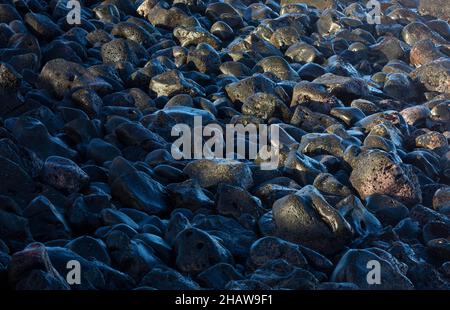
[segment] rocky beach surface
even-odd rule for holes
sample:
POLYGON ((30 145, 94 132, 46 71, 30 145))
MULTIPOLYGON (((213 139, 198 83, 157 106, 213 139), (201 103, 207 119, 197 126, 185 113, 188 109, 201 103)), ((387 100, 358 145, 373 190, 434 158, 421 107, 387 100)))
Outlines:
POLYGON ((239 290, 282 289, 346 290, 363 289, 450 289, 450 3, 445 0, 380 0, 380 23, 370 23, 366 0, 223 0, 127 0, 79 0, 80 23, 72 23, 76 0, 0 0, 0 287, 4 290, 47 290, 216 289, 239 290), (227 124, 276 124, 280 131, 280 159, 276 169, 261 170, 261 159, 175 159, 171 145, 178 138, 171 133, 175 124, 192 124, 195 116, 202 116, 203 122, 225 128, 227 124), (73 262, 80 267, 80 281, 68 281, 73 262))

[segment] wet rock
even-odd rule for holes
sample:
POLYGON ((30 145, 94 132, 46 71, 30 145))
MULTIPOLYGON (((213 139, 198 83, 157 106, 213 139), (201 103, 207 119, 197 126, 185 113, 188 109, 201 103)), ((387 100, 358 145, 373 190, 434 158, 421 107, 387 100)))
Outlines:
POLYGON ((104 289, 109 290, 130 290, 136 286, 135 281, 130 276, 111 267, 105 264, 98 261, 93 262, 97 269, 100 270, 105 281, 105 285, 104 289))
POLYGON ((17 73, 15 69, 8 64, 4 63, 0 63, 0 75, 1 79, 0 86, 0 95, 2 95, 6 93, 11 92, 17 91, 21 84, 22 78, 19 73, 17 73))
POLYGON ((373 114, 379 112, 380 112, 379 107, 376 106, 373 102, 363 99, 355 99, 357 100, 353 100, 351 104, 351 107, 358 108, 362 111, 367 115, 373 114))
POLYGON ((2 238, 8 247, 12 250, 20 250, 24 248, 28 243, 32 241, 32 236, 30 231, 29 224, 28 220, 24 217, 18 205, 11 198, 4 196, 0 196, 0 206, 1 204, 0 213, 0 231, 2 238))
POLYGON ((184 93, 192 95, 202 94, 203 92, 191 82, 184 78, 183 74, 177 70, 171 70, 164 73, 160 74, 156 76, 151 79, 149 88, 153 91, 159 96, 167 96, 169 97, 178 94, 184 93))
POLYGON ((128 122, 118 125, 115 130, 115 133, 119 141, 123 144, 127 146, 137 146, 142 148, 147 151, 151 151, 157 149, 164 148, 166 141, 160 136, 145 128, 142 124, 133 122, 128 122))
POLYGON ((175 208, 187 208, 193 211, 203 208, 210 209, 214 206, 214 201, 209 197, 207 195, 197 182, 193 180, 188 180, 181 183, 173 183, 168 185, 167 188, 169 199, 175 208))
POLYGON ((261 73, 270 73, 278 79, 281 80, 294 80, 298 79, 297 73, 293 70, 289 64, 284 58, 276 56, 270 56, 272 57, 267 57, 258 62, 253 69, 254 72, 261 73))
POLYGON ((285 161, 283 171, 294 180, 301 185, 313 184, 315 178, 321 173, 326 171, 326 168, 320 163, 308 156, 294 150, 290 152, 285 161))
POLYGON ((67 243, 65 247, 76 253, 81 256, 88 260, 94 258, 99 261, 104 263, 107 265, 111 265, 111 260, 107 251, 106 246, 103 241, 93 238, 89 236, 81 236, 67 243))
POLYGON ((62 98, 66 92, 80 87, 91 88, 101 93, 105 93, 111 89, 111 85, 100 78, 95 76, 86 69, 82 65, 59 58, 51 60, 45 64, 41 71, 39 78, 39 82, 41 87, 53 92, 57 97, 62 98))
POLYGON ((441 262, 448 261, 448 260, 450 256, 450 243, 447 239, 443 238, 437 238, 427 242, 427 250, 430 254, 432 256, 437 259, 441 262))
POLYGON ((235 281, 242 280, 243 276, 238 272, 235 269, 232 265, 224 263, 219 263, 214 265, 204 271, 198 275, 199 282, 206 287, 216 289, 224 289, 227 284, 231 281, 235 281))
POLYGON ((186 178, 183 172, 179 169, 173 167, 169 165, 161 164, 157 166, 153 170, 157 176, 162 177, 164 181, 162 182, 166 181, 166 183, 177 182, 181 181, 186 179, 186 178))
POLYGON ((432 131, 427 133, 426 133, 419 136, 415 138, 416 146, 419 147, 429 149, 439 154, 442 154, 448 150, 448 141, 446 137, 442 134, 438 132, 432 131))
POLYGON ((265 237, 256 241, 252 246, 250 250, 249 263, 252 267, 256 269, 264 265, 271 260, 278 259, 283 259, 294 266, 303 267, 307 266, 307 262, 298 245, 283 240, 275 237, 265 237))
POLYGON ((162 260, 167 263, 171 263, 172 261, 172 247, 166 243, 166 241, 160 237, 156 235, 148 233, 142 233, 144 234, 139 234, 135 236, 134 235, 134 239, 142 240, 144 242, 154 250, 156 255, 162 260))
POLYGON ((346 252, 337 265, 331 277, 332 282, 350 282, 355 284, 362 289, 413 289, 414 287, 410 280, 403 274, 400 271, 397 267, 392 265, 389 261, 383 259, 377 255, 365 249, 359 250, 351 249, 346 252), (372 259, 379 262, 381 266, 381 278, 386 279, 379 284, 369 284, 367 280, 368 264, 372 259))
POLYGON ((128 41, 124 39, 116 39, 102 45, 101 52, 103 62, 106 63, 129 62, 136 65, 138 61, 137 56, 134 52, 128 41))
POLYGON ((303 1, 293 0, 282 0, 280 4, 283 6, 290 4, 303 3, 307 5, 309 6, 307 7, 314 7, 320 10, 323 10, 332 8, 336 6, 336 1, 332 0, 319 1, 317 0, 307 0, 303 1))
POLYGON ((417 94, 415 86, 409 78, 409 77, 404 74, 400 73, 393 73, 388 75, 385 81, 383 91, 388 95, 392 97, 397 99, 408 100, 414 100, 417 96, 417 94))
POLYGON ((222 21, 217 21, 211 26, 210 31, 211 33, 220 39, 224 41, 226 41, 232 39, 234 35, 234 30, 226 23, 222 21))
POLYGON ((420 0, 419 3, 418 9, 420 14, 425 15, 429 15, 446 20, 448 21, 448 20, 450 16, 450 12, 447 5, 446 5, 445 1, 439 0, 432 0, 428 1, 424 0, 420 0))
POLYGON ((170 219, 167 225, 167 227, 164 238, 168 243, 172 246, 178 234, 186 228, 190 227, 191 225, 188 218, 182 213, 181 212, 177 212, 173 214, 172 214, 170 219))
POLYGON ((339 196, 346 197, 349 195, 351 195, 351 191, 348 187, 344 185, 331 174, 327 173, 320 173, 315 179, 313 184, 317 189, 326 194, 335 195, 339 196))
POLYGON ((76 105, 83 109, 88 115, 92 116, 99 115, 100 111, 103 104, 102 99, 98 96, 96 92, 90 89, 80 89, 72 93, 72 99, 76 105))
POLYGON ((443 187, 445 188, 438 189, 434 194, 432 202, 433 209, 438 210, 444 210, 450 207, 450 188, 448 187, 443 187))
POLYGON ((276 289, 295 289, 300 290, 311 289, 315 289, 318 283, 317 278, 311 273, 305 269, 292 266, 282 259, 276 259, 270 261, 257 270, 252 274, 250 279, 262 282, 276 289))
POLYGON ((403 109, 400 113, 405 120, 405 122, 409 125, 415 126, 425 122, 426 119, 430 113, 430 109, 422 105, 416 105, 418 106, 414 106, 403 109))
POLYGON ((161 264, 161 262, 150 247, 142 240, 132 240, 123 232, 119 230, 108 232, 105 242, 109 252, 113 264, 121 271, 127 274, 138 282, 149 272, 155 267, 161 264))
POLYGON ((358 108, 352 107, 336 107, 332 109, 331 108, 330 114, 335 117, 343 121, 346 125, 350 126, 362 119, 366 116, 363 111, 358 108))
POLYGON ((97 199, 89 199, 89 197, 79 197, 66 208, 67 220, 70 225, 76 232, 81 233, 90 233, 102 225, 102 221, 100 213, 102 209, 108 206, 110 197, 109 196, 101 195, 103 196, 95 197, 97 199))
POLYGON ((12 161, 0 155, 0 178, 3 180, 0 184, 0 194, 10 196, 18 203, 22 205, 27 204, 32 198, 37 189, 35 184, 33 180, 19 165, 12 161))
POLYGON ((64 132, 67 136, 66 137, 68 143, 75 143, 77 144, 82 143, 86 143, 93 138, 100 137, 99 130, 96 125, 96 122, 89 120, 85 118, 77 118, 70 121, 64 125, 64 132))
POLYGON ((261 199, 264 207, 271 207, 276 200, 286 195, 291 193, 295 193, 295 192, 302 187, 292 180, 288 178, 276 178, 265 182, 256 187, 253 192, 257 197, 261 199))
POLYGON ((242 114, 249 115, 259 117, 265 120, 270 119, 274 114, 278 110, 284 109, 285 111, 288 109, 280 99, 273 95, 267 93, 259 92, 252 95, 247 98, 242 106, 242 114))
POLYGON ((424 242, 427 243, 434 239, 445 238, 449 235, 450 235, 450 227, 447 226, 445 222, 435 220, 429 222, 423 226, 422 235, 424 242))
POLYGON ((270 286, 261 282, 256 280, 247 279, 245 280, 239 280, 231 281, 226 285, 225 289, 228 290, 270 290, 271 288, 270 286))
POLYGON ((144 285, 158 289, 165 290, 181 290, 183 289, 188 290, 192 290, 199 289, 199 285, 191 279, 166 266, 161 265, 152 269, 149 273, 145 275, 140 284, 141 286, 144 285))
POLYGON ((356 284, 348 282, 324 282, 320 284, 318 288, 320 290, 358 290, 359 288, 356 284))
POLYGON ((40 243, 30 243, 24 250, 17 252, 11 257, 11 261, 8 267, 8 278, 10 285, 16 289, 21 290, 68 290, 69 286, 65 280, 53 266, 48 253, 44 245, 40 243))
POLYGON ((318 191, 311 186, 306 186, 296 193, 284 197, 276 201, 273 206, 273 217, 276 227, 276 232, 281 238, 304 245, 325 254, 331 254, 340 251, 351 240, 352 234, 351 228, 347 221, 332 207, 328 203, 318 191))
POLYGON ((360 236, 375 235, 379 234, 382 229, 382 225, 378 219, 369 211, 367 210, 358 198, 353 195, 350 195, 344 199, 339 202, 336 206, 342 216, 349 222, 353 229, 355 233, 360 236))
POLYGON ((7 24, 15 20, 22 20, 21 16, 20 15, 14 6, 7 3, 1 4, 0 5, 0 21, 7 24))
POLYGON ((118 156, 121 156, 121 151, 115 146, 103 140, 98 138, 93 138, 89 143, 86 150, 87 156, 95 161, 100 164, 112 160, 118 156))
POLYGON ((325 113, 329 113, 332 108, 340 106, 338 99, 330 94, 325 87, 317 83, 312 83, 303 81, 295 85, 292 96, 291 107, 295 107, 297 105, 304 105, 314 111, 325 113))
POLYGON ((426 25, 429 27, 434 31, 438 33, 447 40, 449 39, 449 26, 447 22, 443 20, 439 19, 436 19, 428 21, 427 20, 426 25))
POLYGON ((38 196, 30 202, 30 204, 24 209, 24 216, 29 220, 30 229, 33 239, 42 242, 59 239, 66 239, 70 238, 71 232, 63 216, 45 196, 38 196))
POLYGON ((225 87, 226 92, 229 97, 233 102, 237 101, 243 103, 250 96, 258 92, 265 92, 269 93, 273 92, 275 87, 275 83, 260 74, 259 74, 240 80, 240 81, 229 84, 225 87))
POLYGON ((44 164, 42 175, 43 179, 47 183, 60 190, 70 193, 77 192, 89 183, 89 176, 75 163, 69 159, 57 156, 49 156, 44 164))
MULTIPOLYGON (((83 1, 81 9, 81 25, 69 25, 67 1, 0 0, 0 287, 6 289, 103 289, 107 290, 152 289, 448 289, 449 231, 448 182, 450 178, 450 122, 448 70, 450 28, 446 3, 441 0, 401 0, 381 3, 381 24, 367 25, 367 7, 348 0, 217 1, 189 0, 127 0, 83 1), (180 139, 171 133, 176 123, 195 128, 194 118, 201 117, 203 125, 270 125, 278 129, 279 154, 269 171, 261 151, 254 160, 251 148, 243 159, 235 152, 239 139, 230 154, 239 160, 181 157, 180 139), (43 261, 9 277, 8 268, 17 264, 15 256, 37 246, 36 259, 43 261), (82 270, 82 285, 66 285, 67 260, 79 260, 82 270), (369 286, 367 259, 381 262, 382 283, 369 286), (35 240, 46 242, 47 249, 41 245, 28 245, 35 240)), ((245 137, 246 144, 253 146, 252 139, 245 137)))
POLYGON ((391 155, 381 150, 373 150, 364 151, 351 161, 353 169, 350 177, 350 181, 353 186, 358 192, 362 199, 366 199, 369 195, 377 193, 391 196, 399 201, 409 205, 418 204, 421 200, 421 193, 417 178, 410 166, 406 165, 392 157, 391 155))
POLYGON ((405 218, 396 225, 393 230, 394 230, 401 240, 407 242, 413 242, 418 239, 419 235, 421 231, 420 230, 419 223, 416 221, 414 221, 409 218, 405 218))
POLYGON ((374 214, 384 224, 392 225, 396 225, 401 220, 408 216, 409 211, 407 207, 403 204, 397 200, 385 195, 376 194, 372 194, 366 198, 366 205, 367 209, 374 214))
POLYGON ((150 23, 154 26, 158 26, 170 29, 183 25, 184 26, 194 26, 198 25, 198 21, 194 17, 190 16, 181 9, 177 7, 170 7, 167 3, 163 2, 159 2, 150 9, 147 3, 144 2, 138 9, 138 11, 141 15, 146 16, 150 23))
POLYGON ((257 238, 255 232, 250 229, 245 227, 232 218, 226 217, 219 215, 197 215, 193 220, 193 225, 197 228, 201 229, 207 232, 211 235, 221 240, 222 244, 228 249, 236 260, 244 261, 247 259, 251 245, 257 238))
POLYGON ((62 31, 57 24, 56 24, 47 16, 43 14, 35 13, 27 13, 24 18, 25 24, 29 27, 32 32, 40 38, 46 40, 50 40, 63 33, 62 31))
POLYGON ((335 75, 332 73, 326 73, 312 82, 325 85, 330 93, 335 96, 341 99, 354 99, 362 97, 368 94, 368 88, 366 83, 362 79, 356 78, 346 77, 335 75))
POLYGON ((430 62, 421 66, 411 73, 411 77, 422 85, 426 89, 429 91, 435 91, 445 93, 450 93, 450 84, 448 83, 450 71, 450 61, 446 58, 440 58, 430 62))
POLYGON ((251 70, 244 64, 240 62, 228 61, 222 63, 219 69, 223 74, 230 75, 238 77, 251 75, 251 70))
POLYGON ((217 159, 213 160, 207 159, 201 159, 187 164, 183 172, 196 181, 203 187, 213 187, 221 183, 225 183, 236 186, 239 186, 245 189, 249 188, 253 184, 252 174, 250 168, 244 163, 232 160, 217 159))
POLYGON ((302 80, 312 81, 326 73, 325 68, 315 63, 307 63, 301 67, 297 72, 299 76, 302 80))
POLYGON ((388 61, 393 60, 400 59, 404 59, 406 54, 409 49, 408 45, 404 42, 395 37, 387 36, 382 38, 380 42, 371 46, 370 45, 371 50, 375 53, 381 53, 388 61))
POLYGON ((124 205, 128 207, 143 211, 149 214, 156 214, 164 211, 167 209, 166 198, 166 192, 162 185, 153 179, 146 173, 138 171, 125 173, 115 179, 111 184, 111 189, 114 197, 120 201, 124 205))
POLYGON ((450 287, 448 282, 439 271, 430 264, 425 263, 417 264, 408 270, 408 276, 414 284, 415 289, 422 290, 446 290, 450 287))
POLYGON ((51 262, 57 271, 61 274, 66 275, 67 273, 67 265, 69 261, 75 260, 80 263, 81 270, 83 270, 86 272, 81 272, 81 284, 71 284, 70 287, 73 290, 102 289, 106 289, 105 284, 104 278, 101 272, 94 262, 92 262, 85 259, 79 255, 73 252, 68 249, 61 247, 47 247, 48 254, 50 258, 51 262))
POLYGON ((343 28, 338 18, 338 12, 334 10, 327 10, 323 12, 322 13, 316 23, 316 26, 320 35, 327 36, 333 35, 337 32, 343 28))
POLYGON ((176 266, 183 272, 191 274, 196 274, 207 269, 209 267, 217 263, 231 263, 233 259, 229 251, 225 248, 216 240, 207 233, 197 228, 187 228, 178 234, 174 242, 176 256, 176 266))
POLYGON ((174 29, 173 33, 174 37, 178 39, 182 47, 186 47, 192 45, 197 45, 201 43, 207 43, 215 49, 220 48, 221 44, 220 39, 210 33, 205 29, 199 26, 193 27, 185 27, 181 26, 174 29))
POLYGON ((238 220, 238 221, 244 217, 249 216, 253 219, 254 223, 262 215, 264 210, 262 207, 261 202, 257 197, 253 196, 245 190, 239 187, 228 185, 224 183, 221 183, 218 188, 217 193, 217 209, 218 213, 227 216, 231 216, 238 220))
POLYGON ((213 47, 207 43, 200 43, 194 50, 189 52, 187 59, 187 63, 192 62, 199 71, 205 73, 211 74, 216 72, 221 64, 220 57, 219 55, 213 47))
POLYGON ((142 27, 137 24, 130 22, 122 22, 115 25, 111 31, 112 35, 125 38, 125 39, 133 41, 144 46, 145 47, 149 47, 157 41, 142 27))
POLYGON ((445 55, 439 51, 430 39, 426 39, 416 43, 411 50, 410 57, 410 63, 416 67, 420 67, 422 65, 438 59, 441 57, 445 57, 445 55))
POLYGON ((190 107, 193 108, 193 102, 192 97, 186 94, 178 94, 180 95, 176 95, 169 100, 165 106, 165 107, 184 106, 190 107))
POLYGON ((411 46, 418 42, 422 40, 429 39, 436 43, 443 43, 446 41, 440 35, 434 32, 426 25, 420 22, 412 22, 405 26, 402 31, 402 36, 404 41, 411 46))
POLYGON ((342 157, 347 146, 347 142, 335 134, 319 133, 310 133, 302 136, 299 148, 301 152, 310 156, 322 154, 326 154, 333 155, 337 157, 342 157))
POLYGON ((115 210, 108 208, 104 208, 101 212, 102 219, 105 225, 111 225, 124 224, 132 229, 138 230, 139 229, 139 225, 135 223, 132 219, 122 212, 117 210, 115 210))
POLYGON ((311 63, 320 62, 323 56, 315 47, 308 44, 304 42, 293 43, 286 51, 284 55, 290 58, 294 61, 302 63, 311 63))

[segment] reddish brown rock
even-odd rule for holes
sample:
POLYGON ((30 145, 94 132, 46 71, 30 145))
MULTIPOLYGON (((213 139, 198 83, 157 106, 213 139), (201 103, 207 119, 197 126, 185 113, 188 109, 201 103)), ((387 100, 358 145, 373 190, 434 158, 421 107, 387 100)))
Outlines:
POLYGON ((414 205, 421 202, 421 191, 417 177, 412 170, 411 166, 404 164, 385 151, 374 149, 364 151, 350 161, 353 169, 350 178, 350 182, 357 191, 362 199, 365 199, 369 196, 376 193, 390 196, 408 205, 414 205))

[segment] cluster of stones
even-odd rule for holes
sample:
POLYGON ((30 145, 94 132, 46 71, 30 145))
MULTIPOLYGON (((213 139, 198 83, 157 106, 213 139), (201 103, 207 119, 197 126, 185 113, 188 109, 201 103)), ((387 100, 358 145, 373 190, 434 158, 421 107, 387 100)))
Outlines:
POLYGON ((450 29, 450 4, 445 0, 381 0, 381 24, 368 24, 366 0, 226 0, 222 2, 205 0, 81 0, 80 25, 67 23, 68 0, 0 0, 0 289, 450 289, 450 281, 450 29), (172 127, 180 123, 191 124, 196 115, 213 124, 277 124, 281 132, 279 168, 261 171, 260 160, 202 159, 176 160, 171 156, 172 127), (67 283, 67 263, 74 259, 81 264, 81 284, 67 283), (367 283, 367 262, 379 261, 382 283, 367 283))

